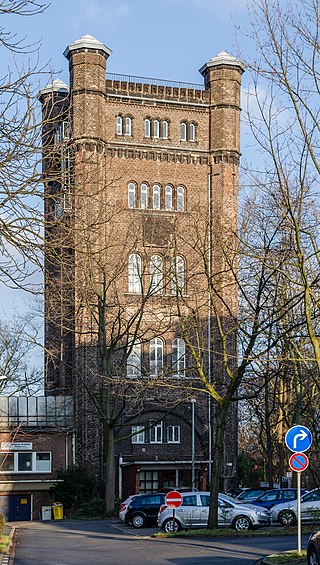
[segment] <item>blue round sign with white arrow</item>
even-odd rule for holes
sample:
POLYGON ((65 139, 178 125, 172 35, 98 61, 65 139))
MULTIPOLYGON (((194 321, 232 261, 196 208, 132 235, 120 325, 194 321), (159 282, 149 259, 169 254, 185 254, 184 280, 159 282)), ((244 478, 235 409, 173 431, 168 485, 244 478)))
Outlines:
POLYGON ((304 426, 296 425, 291 428, 287 432, 285 437, 285 441, 286 445, 290 451, 295 452, 303 452, 309 449, 312 443, 312 435, 309 429, 304 426))

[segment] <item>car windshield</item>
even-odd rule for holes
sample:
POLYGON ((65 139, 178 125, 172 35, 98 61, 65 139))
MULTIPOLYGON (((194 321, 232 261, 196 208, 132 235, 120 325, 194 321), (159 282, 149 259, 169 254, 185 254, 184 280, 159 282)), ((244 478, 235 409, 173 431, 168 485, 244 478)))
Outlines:
POLYGON ((237 504, 241 503, 241 500, 236 499, 230 496, 231 495, 224 494, 220 496, 224 497, 222 498, 225 499, 233 503, 237 503, 237 504))

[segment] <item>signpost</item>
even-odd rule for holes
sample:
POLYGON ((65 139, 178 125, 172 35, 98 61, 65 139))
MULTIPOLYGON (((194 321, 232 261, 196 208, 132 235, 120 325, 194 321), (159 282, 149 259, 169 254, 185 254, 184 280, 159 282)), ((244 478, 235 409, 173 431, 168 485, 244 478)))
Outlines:
POLYGON ((165 500, 165 502, 168 507, 172 509, 173 509, 173 529, 174 531, 175 514, 175 510, 181 506, 182 504, 183 498, 181 494, 177 491, 171 491, 166 495, 165 500))
POLYGON ((298 535, 298 554, 301 554, 301 475, 300 473, 308 467, 309 461, 308 457, 304 452, 308 450, 312 443, 312 435, 309 429, 304 426, 296 425, 289 429, 285 437, 285 443, 289 450, 293 452, 289 460, 290 468, 297 473, 297 513, 298 535))

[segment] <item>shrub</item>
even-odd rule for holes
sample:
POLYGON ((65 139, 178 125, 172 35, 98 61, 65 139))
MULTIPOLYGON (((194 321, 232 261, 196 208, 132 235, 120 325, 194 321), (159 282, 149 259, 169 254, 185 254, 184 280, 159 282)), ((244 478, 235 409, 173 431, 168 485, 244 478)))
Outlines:
POLYGON ((79 511, 79 515, 81 516, 85 516, 90 518, 94 518, 105 514, 105 503, 103 499, 99 497, 96 497, 91 500, 82 504, 82 505, 79 511))

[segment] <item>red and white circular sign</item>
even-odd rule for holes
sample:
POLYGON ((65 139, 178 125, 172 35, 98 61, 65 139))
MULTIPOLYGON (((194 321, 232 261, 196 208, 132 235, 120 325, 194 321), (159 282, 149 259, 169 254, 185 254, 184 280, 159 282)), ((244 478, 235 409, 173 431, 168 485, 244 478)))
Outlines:
POLYGON ((171 491, 166 495, 165 500, 166 505, 170 508, 175 509, 180 507, 182 503, 183 499, 182 495, 179 492, 175 491, 171 491))
POLYGON ((306 454, 302 452, 303 453, 295 453, 290 457, 289 462, 290 467, 293 471, 300 472, 304 471, 308 466, 309 462, 309 460, 306 454))

